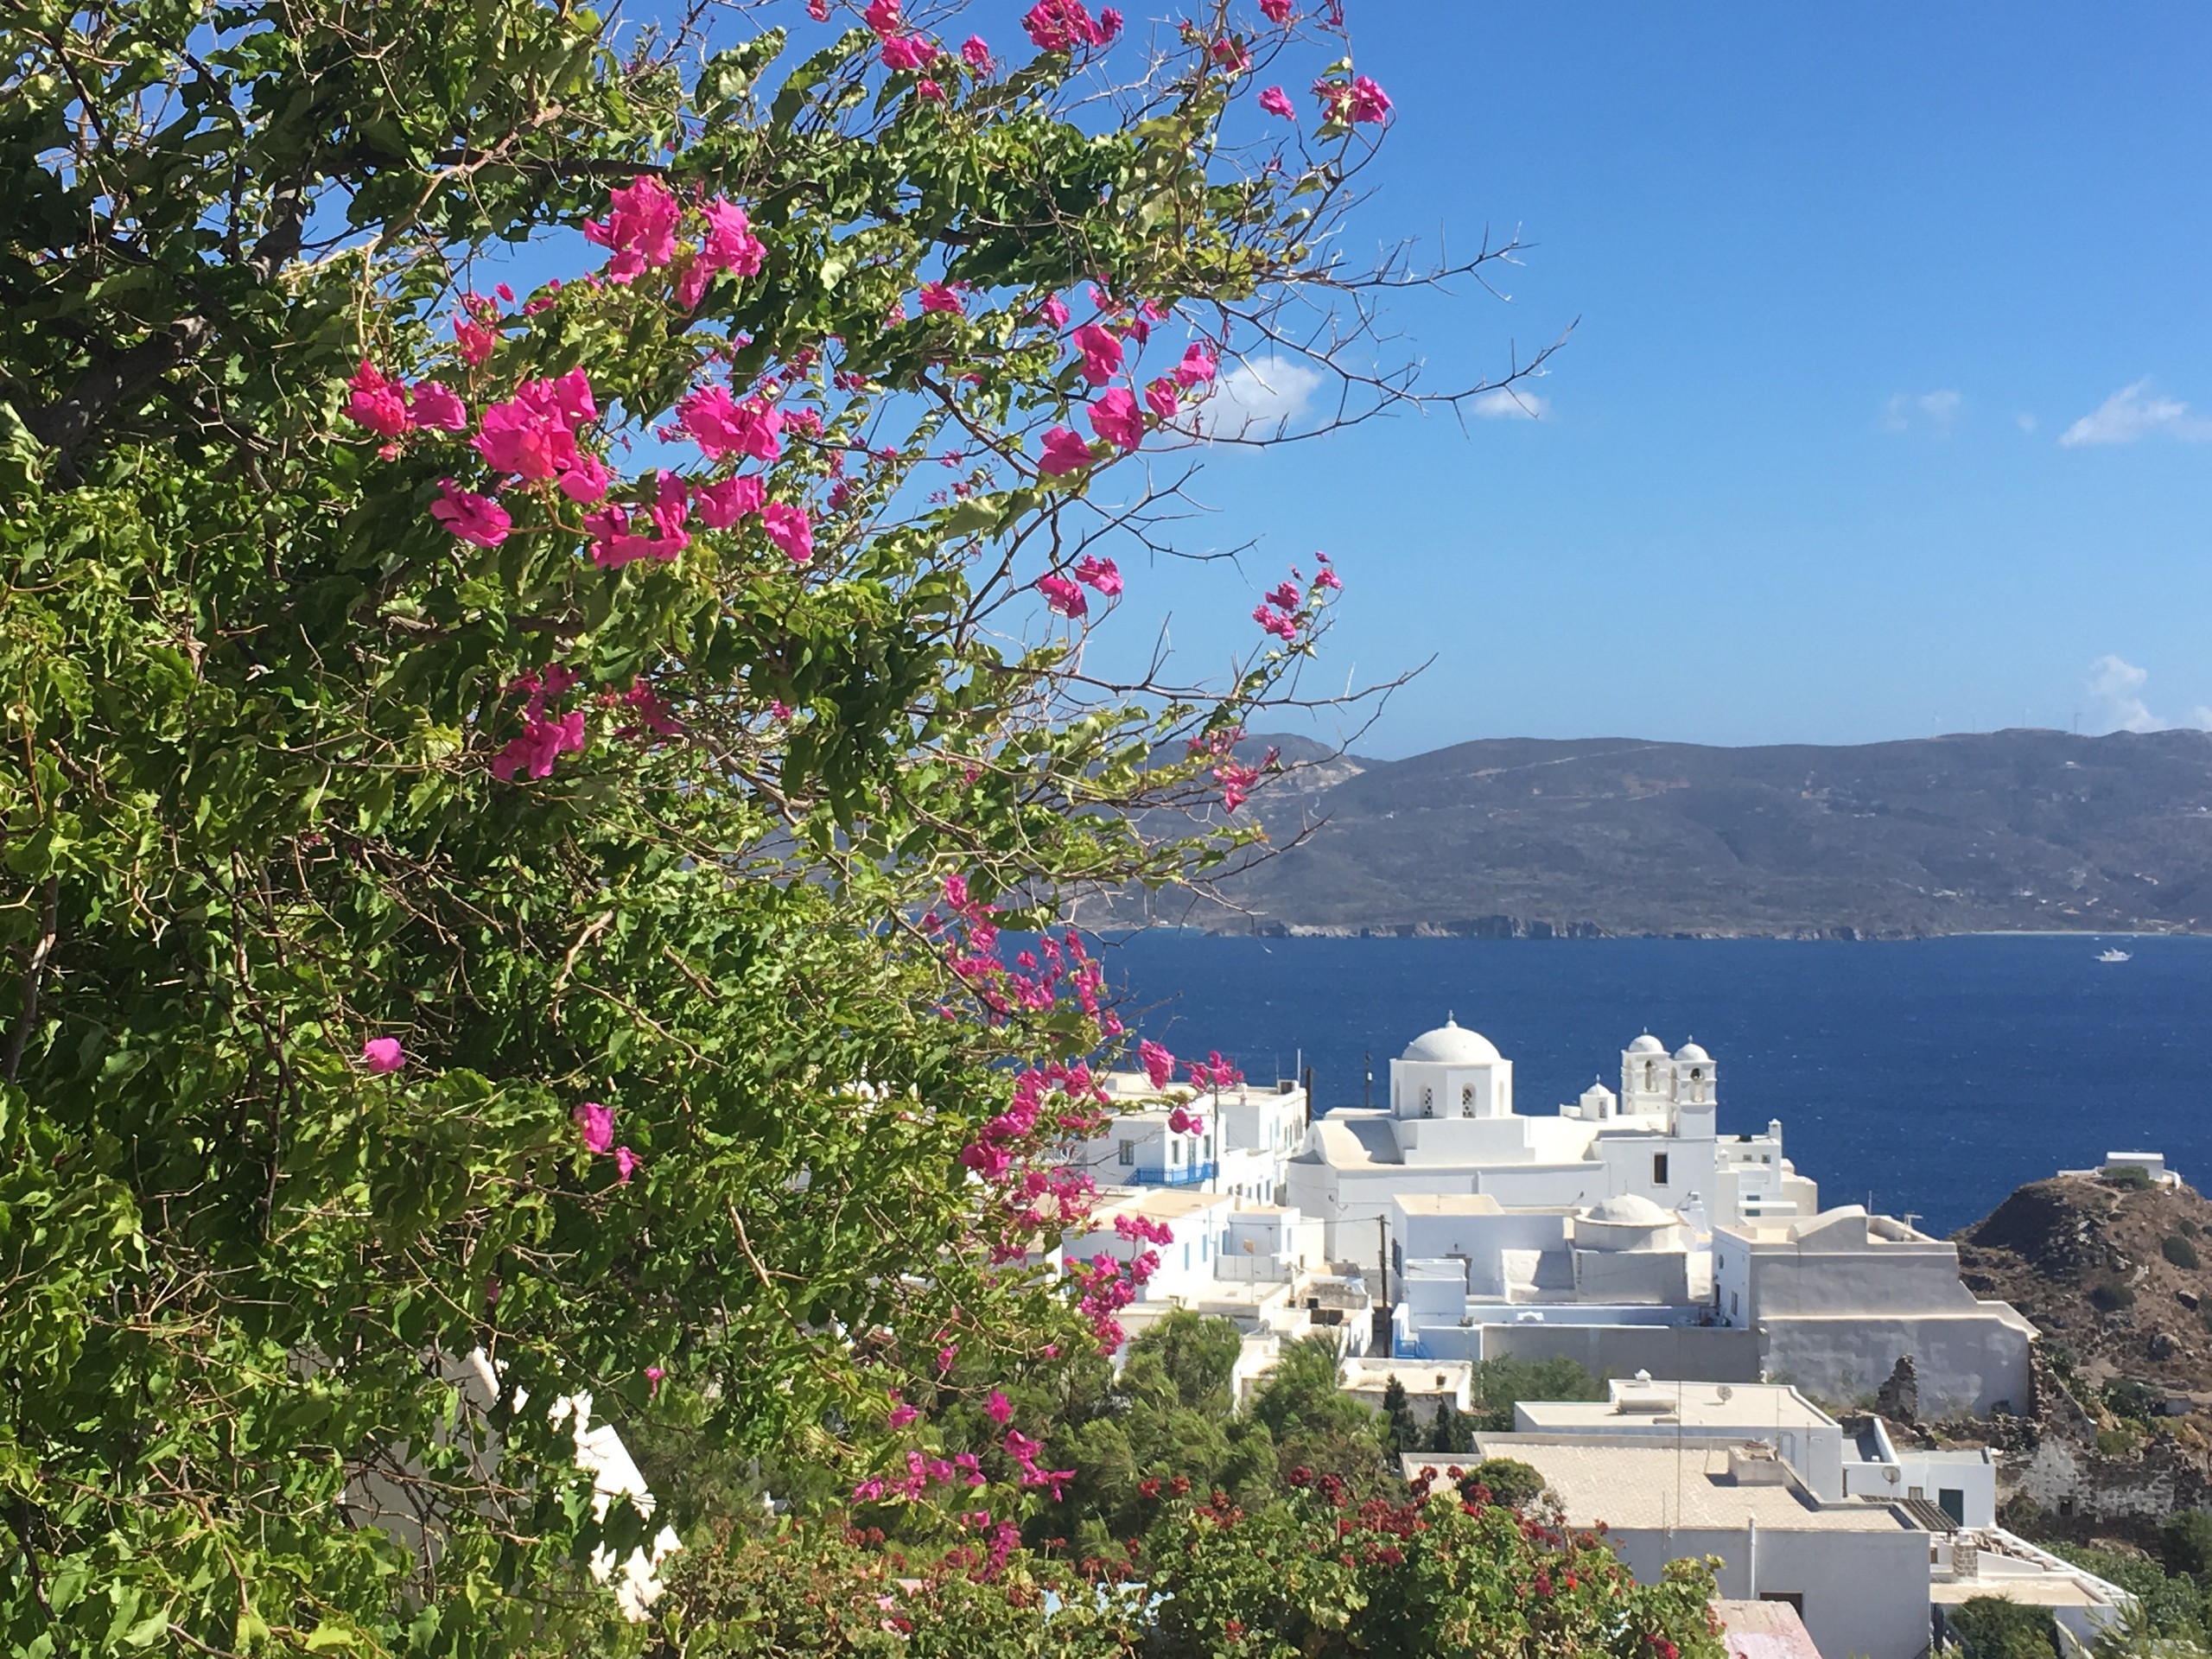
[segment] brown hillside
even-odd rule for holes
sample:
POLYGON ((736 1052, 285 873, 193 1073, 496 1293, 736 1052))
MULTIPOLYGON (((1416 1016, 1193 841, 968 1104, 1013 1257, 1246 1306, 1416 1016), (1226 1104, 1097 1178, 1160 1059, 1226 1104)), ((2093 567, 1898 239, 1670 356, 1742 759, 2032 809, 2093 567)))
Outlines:
POLYGON ((2063 1344, 2083 1376, 2094 1383, 2117 1375, 2189 1392, 2212 1390, 2212 1205, 2190 1187, 2134 1189, 2104 1177, 2061 1177, 2021 1187, 1981 1222, 1957 1235, 1963 1279, 1977 1295, 2008 1300, 2038 1326, 2046 1344, 2063 1344))

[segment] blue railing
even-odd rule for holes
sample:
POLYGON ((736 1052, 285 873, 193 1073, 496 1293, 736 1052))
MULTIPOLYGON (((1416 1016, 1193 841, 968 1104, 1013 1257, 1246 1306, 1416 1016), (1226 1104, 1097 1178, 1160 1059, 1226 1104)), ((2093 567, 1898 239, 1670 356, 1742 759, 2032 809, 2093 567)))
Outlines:
POLYGON ((1128 1182, 1136 1185, 1173 1186, 1198 1185, 1213 1178, 1218 1166, 1213 1160, 1173 1166, 1138 1166, 1124 1173, 1128 1182))

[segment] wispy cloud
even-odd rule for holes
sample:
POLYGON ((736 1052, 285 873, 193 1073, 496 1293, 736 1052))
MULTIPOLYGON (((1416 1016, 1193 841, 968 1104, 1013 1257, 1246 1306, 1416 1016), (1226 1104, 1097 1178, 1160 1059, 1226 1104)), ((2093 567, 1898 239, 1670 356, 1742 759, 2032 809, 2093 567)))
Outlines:
POLYGON ((1471 413, 1479 417, 1489 419, 1542 419, 1549 415, 1551 407, 1548 400, 1530 391, 1516 387, 1501 387, 1477 397, 1469 405, 1471 413))
POLYGON ((2212 730, 2212 709, 2200 705, 2180 721, 2170 721, 2153 713, 2142 695, 2149 677, 2148 671, 2128 662, 2115 654, 2107 654, 2091 663, 2083 687, 2098 706, 2094 710, 2101 729, 2144 733, 2170 729, 2177 726, 2212 730))
POLYGON ((2038 417, 2033 412, 2021 411, 2014 416, 2015 424, 2023 434, 2032 434, 2037 430, 2039 424, 2038 417))
POLYGON ((1882 423, 1885 430, 1901 433, 1920 429, 1939 436, 1949 436, 1962 409, 1962 395, 1955 389, 1942 389, 1921 393, 1898 392, 1889 398, 1885 406, 1882 423))
POLYGON ((1304 415, 1323 377, 1319 370, 1296 360, 1269 358, 1245 361, 1221 374, 1212 394, 1203 405, 1198 427, 1205 437, 1253 438, 1271 437, 1304 415))
POLYGON ((2132 443, 2147 435, 2158 435, 2186 442, 2212 442, 2212 419, 2190 414, 2187 403, 2152 392, 2149 376, 2112 394, 2097 410, 2071 424, 2057 441, 2063 448, 2132 443))

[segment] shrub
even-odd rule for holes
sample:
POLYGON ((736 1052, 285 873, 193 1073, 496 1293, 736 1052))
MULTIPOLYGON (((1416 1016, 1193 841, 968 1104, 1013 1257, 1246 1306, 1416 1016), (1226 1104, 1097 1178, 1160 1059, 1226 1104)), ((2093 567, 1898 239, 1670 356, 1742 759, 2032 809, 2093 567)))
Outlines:
POLYGON ((1947 1624, 1963 1649, 1964 1659, 2050 1659, 2058 1652, 2054 1618, 2048 1609, 2029 1607, 2000 1597, 1980 1596, 1971 1599, 1948 1616, 1947 1624))
POLYGON ((1489 1458, 1478 1464, 1467 1473, 1462 1484, 1463 1489, 1478 1486, 1488 1489, 1493 1501, 1515 1509, 1525 1508, 1541 1496, 1544 1486, 1542 1477, 1532 1465, 1511 1458, 1489 1458))
POLYGON ((2139 1165, 2109 1165, 2101 1168, 2100 1176, 2109 1184, 2130 1191, 2147 1191, 2152 1184, 2150 1173, 2139 1165))
POLYGON ((2177 1267, 2194 1271, 2201 1266, 2198 1252, 2188 1238, 2177 1234, 2169 1236, 2162 1240, 2160 1249, 2166 1261, 2177 1267))
POLYGON ((2109 1313, 2133 1306, 2137 1296, 2132 1287, 2123 1284, 2107 1282, 2092 1287, 2088 1299, 2100 1312, 2109 1313))
POLYGON ((2212 1571, 2212 1515, 2201 1510, 2178 1511, 2168 1516, 2159 1530, 2159 1554, 2168 1573, 2197 1578, 2212 1571))

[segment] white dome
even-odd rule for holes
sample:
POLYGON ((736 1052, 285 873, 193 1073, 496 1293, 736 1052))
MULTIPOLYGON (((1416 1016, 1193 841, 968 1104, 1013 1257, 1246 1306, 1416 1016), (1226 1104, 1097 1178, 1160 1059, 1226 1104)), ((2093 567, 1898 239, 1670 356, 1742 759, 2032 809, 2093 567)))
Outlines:
POLYGON ((1630 1045, 1627 1052, 1631 1054, 1650 1054, 1663 1055, 1665 1052, 1662 1043, 1654 1036, 1647 1033, 1639 1036, 1630 1045))
POLYGON ((1614 1093, 1601 1082, 1595 1082, 1582 1093, 1580 1099, 1584 1102, 1611 1101, 1615 1098, 1614 1093))
POLYGON ((1675 1052, 1673 1058, 1678 1061, 1710 1063, 1711 1057, 1703 1048, 1694 1042, 1688 1042, 1675 1052))
POLYGON ((1406 1047, 1401 1058, 1405 1061, 1451 1065, 1478 1065, 1497 1062, 1502 1058, 1495 1046, 1481 1033, 1459 1027, 1448 1016, 1446 1025, 1421 1034, 1406 1047))
POLYGON ((1631 1193, 1611 1197, 1593 1207, 1589 1212, 1591 1218, 1599 1222, 1618 1225, 1655 1228, 1673 1224, 1674 1217, 1650 1200, 1640 1195, 1631 1193))

